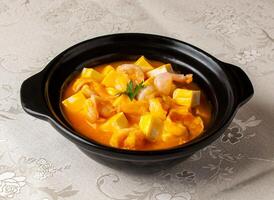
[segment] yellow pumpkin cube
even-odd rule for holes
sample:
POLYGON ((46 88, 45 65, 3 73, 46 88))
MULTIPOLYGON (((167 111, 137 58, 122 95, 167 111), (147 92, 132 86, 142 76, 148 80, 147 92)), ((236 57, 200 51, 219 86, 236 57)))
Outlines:
POLYGON ((84 107, 86 99, 85 95, 80 91, 78 92, 73 95, 62 101, 62 103, 66 110, 72 112, 79 112, 84 107))
POLYGON ((126 90, 128 82, 129 82, 129 78, 127 74, 121 73, 114 70, 112 71, 111 71, 106 75, 102 81, 102 84, 106 86, 107 87, 112 87, 122 92, 124 92, 126 90))
POLYGON ((81 78, 90 78, 98 82, 101 82, 103 78, 103 75, 92 68, 83 68, 82 72, 81 73, 81 78))
POLYGON ((123 112, 119 112, 121 113, 118 113, 113 116, 105 122, 105 123, 101 125, 101 129, 106 132, 111 132, 118 129, 127 128, 129 126, 128 121, 126 117, 123 112))
POLYGON ((160 119, 149 113, 148 114, 142 115, 140 119, 139 126, 141 130, 144 134, 147 140, 152 141, 154 141, 158 139, 161 134, 163 125, 163 121, 160 119))
POLYGON ((102 71, 102 75, 105 76, 110 72, 116 70, 110 65, 108 65, 105 67, 104 68, 102 71))
POLYGON ((160 117, 159 118, 164 120, 166 117, 167 112, 163 109, 162 105, 159 98, 152 98, 154 99, 150 99, 149 102, 149 109, 150 113, 156 116, 156 117, 160 117))
POLYGON ((198 90, 179 89, 175 89, 173 93, 173 98, 177 104, 186 106, 191 107, 192 107, 196 106, 200 104, 200 91, 198 90))
POLYGON ((134 64, 140 67, 143 71, 144 72, 146 72, 154 69, 153 67, 149 62, 144 56, 141 56, 134 64))
POLYGON ((147 72, 147 76, 150 77, 154 77, 162 73, 169 72, 173 72, 173 70, 171 64, 165 64, 161 66, 152 70, 147 72))

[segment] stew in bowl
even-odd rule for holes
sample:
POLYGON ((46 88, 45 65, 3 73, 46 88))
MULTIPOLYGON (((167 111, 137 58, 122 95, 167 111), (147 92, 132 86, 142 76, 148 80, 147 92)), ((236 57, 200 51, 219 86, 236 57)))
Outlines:
POLYGON ((174 71, 170 63, 164 63, 146 59, 143 55, 139 59, 134 62, 130 61, 118 61, 96 66, 92 68, 83 68, 80 73, 71 77, 64 89, 63 93, 61 106, 65 117, 76 131, 102 144, 118 148, 134 150, 152 150, 170 148, 186 143, 202 134, 209 125, 211 118, 212 107, 204 92, 195 82, 195 77, 191 74, 179 74, 174 71))

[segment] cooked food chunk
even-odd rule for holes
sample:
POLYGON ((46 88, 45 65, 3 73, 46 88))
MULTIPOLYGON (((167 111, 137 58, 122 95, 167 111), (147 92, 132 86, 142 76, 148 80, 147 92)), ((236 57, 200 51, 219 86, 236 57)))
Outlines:
POLYGON ((144 81, 144 74, 142 70, 139 66, 132 64, 124 64, 119 66, 118 66, 116 70, 118 71, 116 72, 127 74, 130 80, 132 80, 134 83, 139 84, 144 81))
POLYGON ((83 68, 82 72, 81 73, 81 77, 84 78, 90 78, 98 82, 101 82, 103 78, 103 75, 92 68, 83 68))
POLYGON ((144 134, 147 140, 148 139, 150 141, 155 141, 160 136, 162 131, 163 121, 155 116, 149 113, 150 114, 146 114, 142 116, 141 116, 139 124, 139 126, 141 130, 144 134))
POLYGON ((188 129, 181 123, 179 122, 174 122, 169 118, 167 118, 164 123, 164 126, 162 135, 162 139, 163 141, 167 141, 170 139, 177 139, 180 144, 181 144, 187 141, 189 137, 188 129))
POLYGON ((115 70, 115 68, 114 68, 110 65, 106 65, 108 66, 104 67, 103 71, 102 69, 102 74, 104 77, 110 72, 115 70))
POLYGON ((76 112, 82 109, 86 100, 86 98, 84 94, 80 91, 78 92, 73 95, 62 101, 63 106, 64 104, 65 109, 72 112, 76 112))
POLYGON ((126 89, 127 84, 129 80, 127 74, 116 72, 118 71, 110 71, 104 78, 102 81, 102 84, 107 87, 111 87, 115 88, 120 91, 125 91, 126 89))
POLYGON ((154 77, 162 73, 169 72, 173 72, 173 70, 171 64, 165 64, 161 66, 152 70, 148 71, 147 74, 148 77, 154 77))
POLYGON ((159 118, 165 120, 167 113, 168 112, 164 110, 162 105, 160 101, 160 98, 152 98, 154 99, 150 99, 149 102, 149 109, 150 113, 154 115, 154 116, 159 118))
POLYGON ((141 56, 135 63, 135 65, 140 66, 144 73, 145 72, 150 71, 154 69, 154 68, 144 56, 141 56))
POLYGON ((120 112, 113 116, 109 119, 103 124, 102 123, 101 129, 106 132, 111 131, 115 130, 114 129, 118 130, 117 129, 127 128, 129 126, 128 121, 126 117, 123 112, 120 112))
POLYGON ((200 91, 195 90, 181 89, 175 89, 175 91, 173 93, 173 98, 177 104, 186 106, 191 107, 192 107, 196 106, 200 104, 200 91))

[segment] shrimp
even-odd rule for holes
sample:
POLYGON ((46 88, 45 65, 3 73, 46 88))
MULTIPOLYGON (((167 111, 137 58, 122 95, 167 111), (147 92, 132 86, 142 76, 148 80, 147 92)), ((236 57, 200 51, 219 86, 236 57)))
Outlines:
POLYGON ((187 75, 182 74, 178 74, 170 73, 172 77, 173 81, 181 83, 187 83, 187 84, 191 83, 193 79, 193 75, 191 74, 185 74, 187 75))
POLYGON ((112 106, 110 102, 108 102, 104 101, 106 102, 101 102, 99 106, 99 112, 100 116, 105 117, 103 118, 108 118, 114 115, 115 113, 116 115, 116 111, 115 107, 112 106))
POLYGON ((112 116, 116 113, 116 111, 115 107, 113 107, 109 99, 92 94, 88 100, 88 115, 91 122, 93 122, 95 121, 100 117, 108 118, 112 116))
POLYGON ((152 98, 155 97, 156 93, 157 95, 157 91, 156 91, 154 86, 148 86, 144 88, 140 90, 140 91, 137 96, 137 99, 140 100, 147 100, 152 98))
POLYGON ((157 75, 154 80, 154 84, 157 90, 161 93, 165 95, 169 95, 171 91, 172 87, 172 82, 173 80, 171 75, 169 74, 171 73, 162 73, 158 75, 157 75))
POLYGON ((183 75, 185 74, 178 74, 166 72, 164 73, 162 73, 156 76, 154 80, 154 84, 157 90, 161 93, 165 95, 169 95, 171 92, 173 88, 173 80, 174 82, 185 83, 191 83, 193 78, 193 75, 191 74, 183 75))
POLYGON ((134 64, 125 64, 118 66, 116 69, 117 73, 118 72, 126 73, 129 77, 132 80, 137 84, 142 83, 140 82, 144 81, 144 73, 140 67, 134 64))
POLYGON ((110 140, 110 145, 114 147, 118 147, 126 149, 136 149, 136 147, 139 147, 143 145, 145 141, 145 139, 144 135, 141 131, 138 126, 134 126, 130 128, 128 128, 120 129, 114 132, 111 137, 110 140))

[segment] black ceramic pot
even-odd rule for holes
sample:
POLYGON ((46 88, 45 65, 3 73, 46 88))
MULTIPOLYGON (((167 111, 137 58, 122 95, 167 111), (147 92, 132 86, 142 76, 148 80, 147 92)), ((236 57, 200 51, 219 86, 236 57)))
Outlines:
POLYGON ((110 164, 115 162, 119 164, 130 162, 139 165, 144 165, 170 163, 173 161, 180 161, 191 155, 198 150, 203 148, 221 136, 232 120, 238 108, 248 101, 253 94, 253 88, 251 83, 247 76, 240 68, 233 65, 222 62, 205 52, 191 45, 171 38, 148 34, 130 33, 120 34, 108 35, 88 40, 73 46, 60 54, 56 57, 40 72, 24 81, 21 87, 21 101, 23 109, 28 113, 36 117, 50 122, 56 130, 75 144, 83 151, 92 157, 110 164), (211 127, 203 134, 199 137, 188 143, 171 149, 150 151, 137 151, 117 149, 99 144, 95 141, 86 138, 77 133, 64 118, 60 109, 60 98, 63 85, 66 80, 71 74, 76 72, 87 66, 93 66, 117 60, 136 60, 140 55, 144 55, 149 59, 157 60, 167 63, 171 63, 176 72, 183 73, 193 73, 195 82, 197 82, 207 94, 214 107, 214 114, 211 127))

